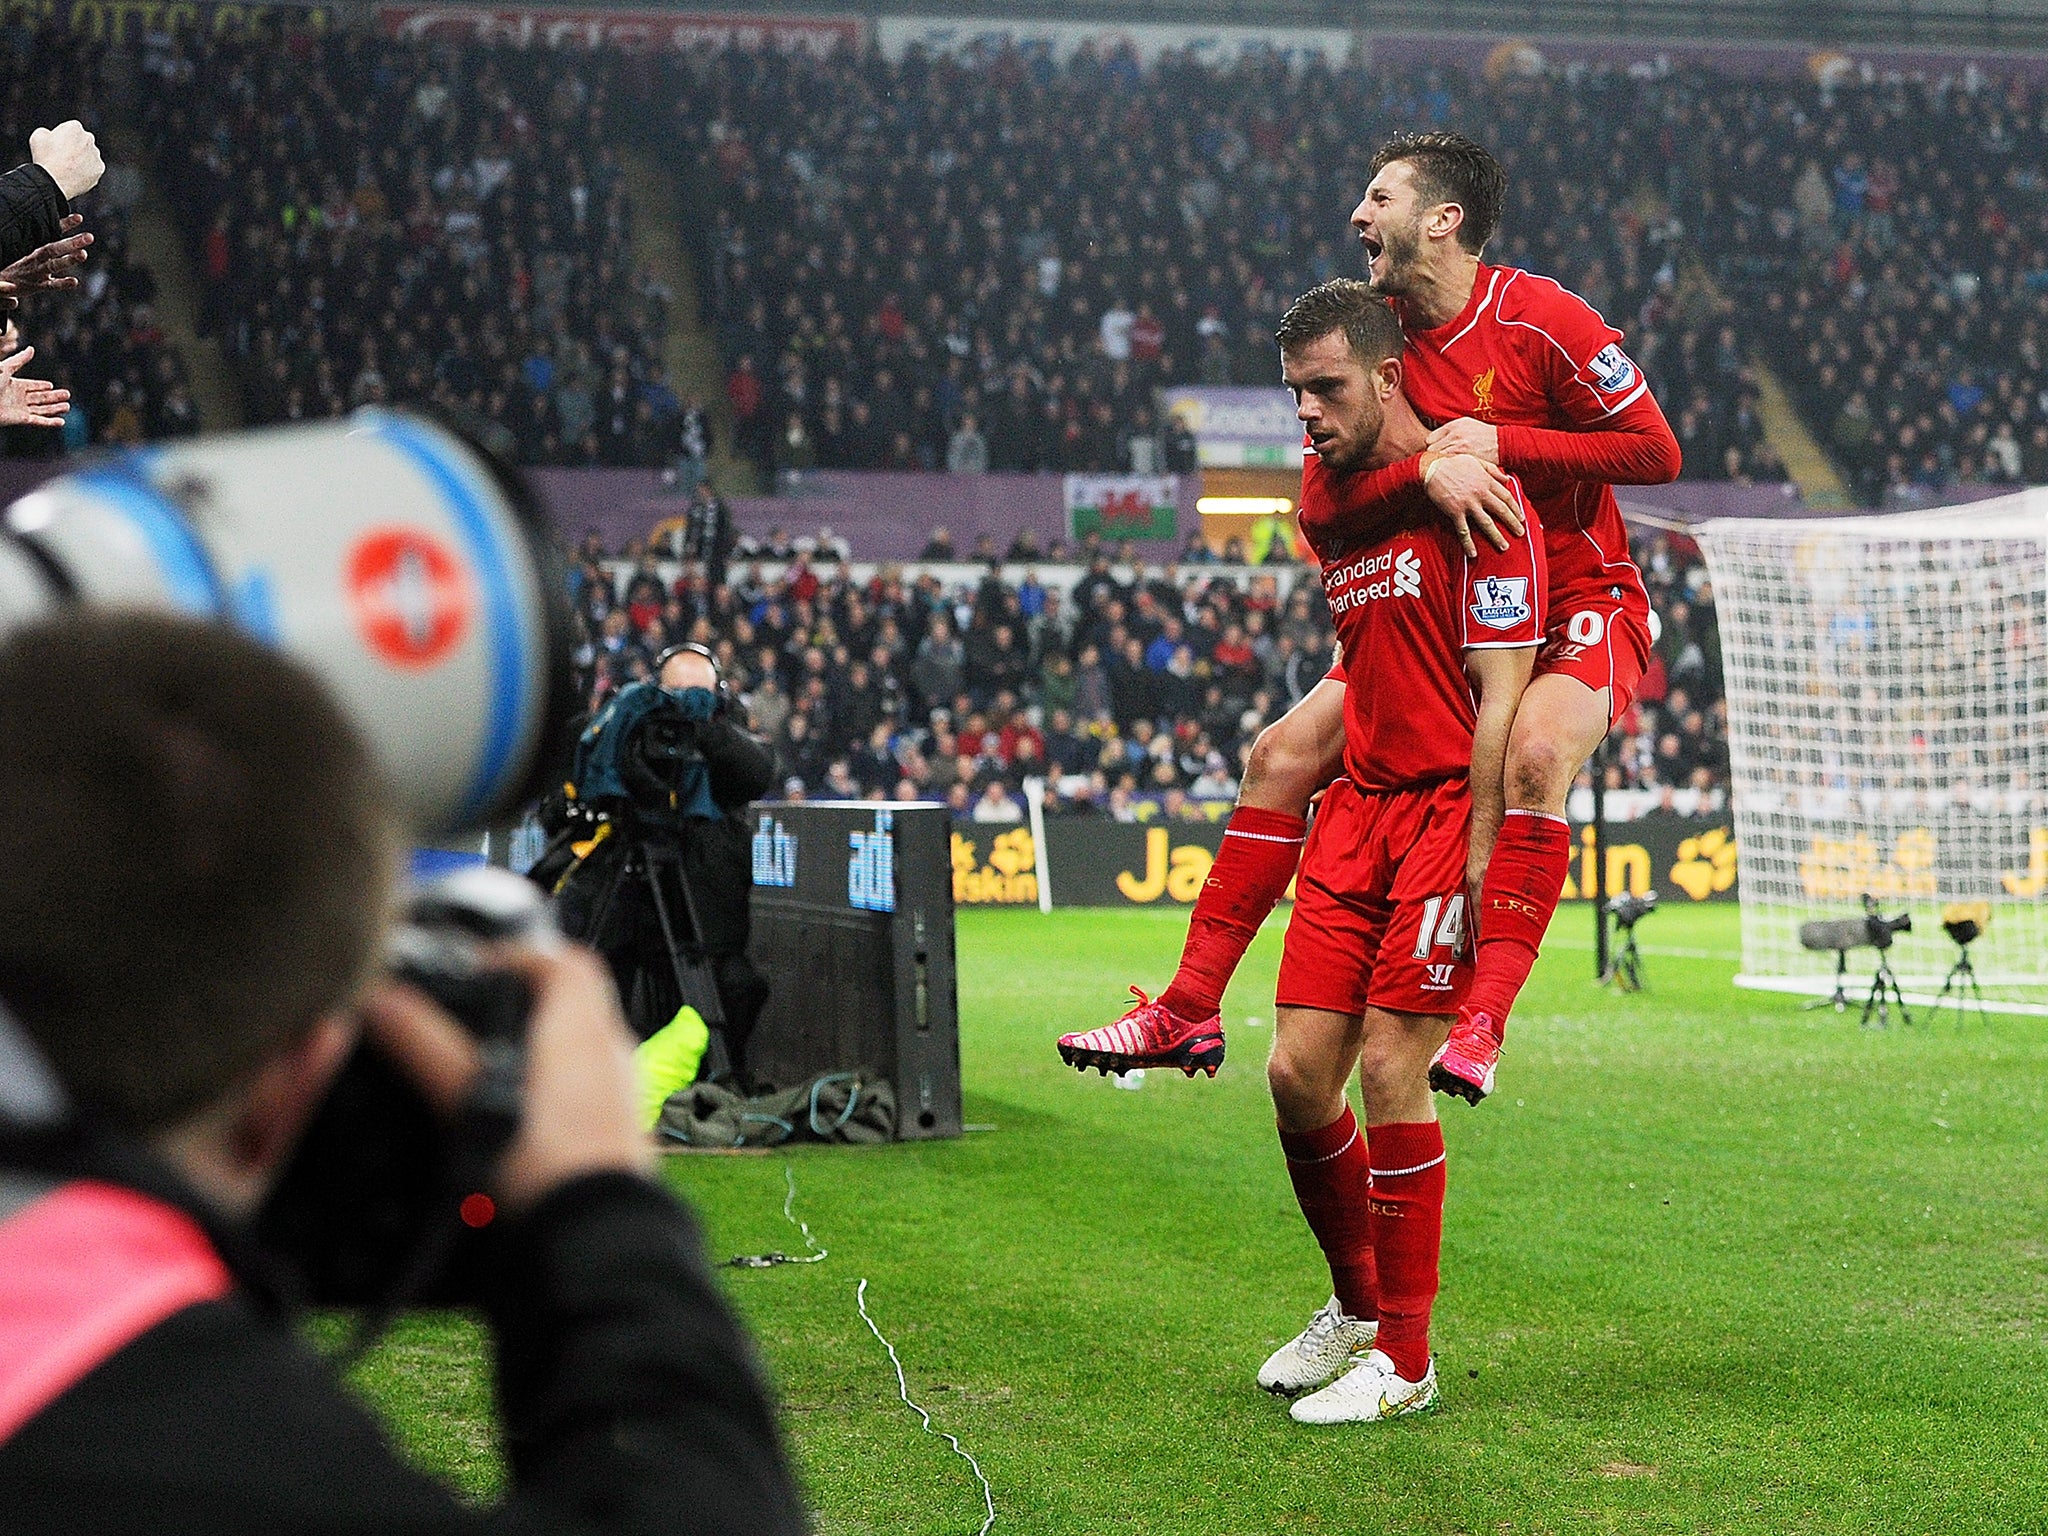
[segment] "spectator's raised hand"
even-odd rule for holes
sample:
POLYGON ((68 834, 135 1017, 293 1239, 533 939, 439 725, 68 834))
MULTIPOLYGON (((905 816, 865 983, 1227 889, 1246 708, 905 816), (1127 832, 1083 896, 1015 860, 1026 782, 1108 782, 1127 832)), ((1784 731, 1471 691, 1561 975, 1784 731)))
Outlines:
POLYGON ((104 175, 105 165, 94 135, 74 118, 53 128, 38 128, 31 133, 29 144, 31 160, 48 171, 68 201, 92 189, 104 175))
POLYGON ((79 229, 84 216, 75 213, 66 216, 60 226, 64 233, 62 238, 38 248, 0 271, 0 296, 4 296, 7 308, 13 308, 21 294, 76 288, 80 284, 75 270, 84 264, 95 236, 79 229))
POLYGON ((22 378, 19 371, 34 356, 35 348, 26 347, 0 362, 0 426, 59 427, 69 411, 70 391, 56 388, 51 381, 22 378))

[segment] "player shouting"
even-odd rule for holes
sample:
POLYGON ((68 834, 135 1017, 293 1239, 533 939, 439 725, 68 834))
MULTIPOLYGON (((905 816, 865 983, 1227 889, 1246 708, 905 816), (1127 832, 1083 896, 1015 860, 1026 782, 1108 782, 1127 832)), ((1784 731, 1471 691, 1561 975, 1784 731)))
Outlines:
MULTIPOLYGON (((1454 521, 1469 553, 1468 520, 1497 545, 1501 526, 1518 527, 1499 472, 1520 474, 1542 521, 1551 574, 1548 632, 1507 746, 1505 824, 1490 865, 1475 865, 1479 937, 1475 981, 1431 1077, 1438 1088, 1477 1102, 1491 1091, 1507 1015, 1530 970, 1563 885, 1570 854, 1564 803, 1578 770, 1631 699, 1650 649, 1649 606, 1610 486, 1673 480, 1680 466, 1678 443, 1614 328, 1553 280, 1480 260, 1499 218, 1506 178, 1486 149, 1453 132, 1396 136, 1375 155, 1373 181, 1351 218, 1368 258, 1372 290, 1391 301, 1406 334, 1404 393, 1421 416, 1439 422, 1422 451, 1371 472, 1346 476, 1313 455, 1305 460, 1301 523, 1310 538, 1383 533, 1420 488, 1454 521)), ((1196 903, 1180 965, 1169 987, 1107 1028, 1063 1038, 1060 1051, 1073 1064, 1119 1071, 1148 1064, 1214 1068, 1224 1054, 1219 1001, 1232 972, 1294 873, 1310 797, 1336 772, 1342 745, 1343 679, 1335 672, 1258 739, 1215 865, 1196 903)))
MULTIPOLYGON (((1329 787, 1306 843, 1276 991, 1276 1033, 1267 1075, 1296 1197, 1329 1262, 1335 1295, 1301 1335, 1272 1355, 1258 1375, 1262 1387, 1289 1395, 1319 1387, 1290 1410, 1303 1423, 1375 1420, 1425 1409, 1437 1396, 1427 1331, 1437 1283, 1446 1157, 1428 1074, 1472 973, 1466 918, 1467 865, 1483 862, 1502 824, 1502 759, 1542 631, 1545 556, 1538 530, 1468 555, 1443 521, 1420 507, 1405 523, 1366 539, 1315 537, 1346 676, 1342 772, 1329 787), (1344 1093, 1356 1067, 1366 1125, 1362 1134, 1344 1093)), ((1315 451, 1332 473, 1387 465, 1420 449, 1428 433, 1402 394, 1402 327, 1365 282, 1343 279, 1317 286, 1291 306, 1278 331, 1285 377, 1315 451)), ((1501 490, 1520 511, 1520 489, 1510 477, 1501 490)))

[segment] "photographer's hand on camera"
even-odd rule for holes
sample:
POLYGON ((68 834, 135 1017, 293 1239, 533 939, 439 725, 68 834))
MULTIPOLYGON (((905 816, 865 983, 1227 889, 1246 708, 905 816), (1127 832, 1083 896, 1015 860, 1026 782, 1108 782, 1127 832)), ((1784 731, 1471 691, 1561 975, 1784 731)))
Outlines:
MULTIPOLYGON (((523 976, 535 995, 528 1024, 524 1108, 519 1130, 499 1165, 493 1193, 508 1216, 528 1210, 563 1183, 585 1174, 611 1172, 646 1175, 654 1165, 652 1145, 638 1123, 631 1035, 621 1017, 609 972, 592 951, 567 945, 549 953, 508 949, 493 956, 493 964, 523 976)), ((373 990, 362 1006, 365 1029, 373 1044, 406 1073, 445 1117, 456 1115, 482 1067, 476 1038, 417 989, 385 982, 373 990)))
MULTIPOLYGON (((531 988, 523 1119, 495 1178, 494 1271, 483 1301, 497 1339, 500 1394, 517 1504, 525 1497, 582 1517, 577 1531, 800 1532, 805 1524, 749 1352, 698 1256, 699 1240, 683 1211, 650 1178, 655 1156, 638 1119, 630 1037, 604 963, 579 945, 549 951, 500 950, 490 963, 519 974, 531 988)), ((477 1077, 481 1059, 473 1036, 419 991, 386 983, 373 990, 361 1009, 368 1037, 452 1119, 477 1077)), ((519 1529, 553 1529, 528 1506, 519 1529)))

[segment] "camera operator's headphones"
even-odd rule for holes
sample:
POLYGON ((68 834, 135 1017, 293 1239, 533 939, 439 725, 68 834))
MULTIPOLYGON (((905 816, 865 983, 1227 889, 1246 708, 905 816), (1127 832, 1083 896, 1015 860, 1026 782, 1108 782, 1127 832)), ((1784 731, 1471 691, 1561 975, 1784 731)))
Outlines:
POLYGON ((654 658, 653 669, 654 679, 658 684, 662 672, 669 661, 683 654, 694 654, 706 660, 711 667, 716 681, 713 692, 717 701, 718 712, 722 715, 728 711, 732 703, 731 688, 723 676, 722 669, 715 655, 708 647, 696 642, 687 642, 665 647, 654 658))

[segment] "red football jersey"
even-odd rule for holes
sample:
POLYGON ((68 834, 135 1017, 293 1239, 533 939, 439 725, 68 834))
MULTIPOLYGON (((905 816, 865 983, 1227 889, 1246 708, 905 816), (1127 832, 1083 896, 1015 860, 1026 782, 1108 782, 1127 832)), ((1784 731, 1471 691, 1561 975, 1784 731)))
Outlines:
MULTIPOLYGON (((1668 433, 1642 372, 1621 348, 1622 335, 1582 299, 1550 279, 1517 268, 1478 266, 1472 297, 1457 318, 1434 330, 1406 329, 1403 390, 1420 415, 1438 424, 1466 416, 1497 425, 1565 429, 1651 427, 1668 433)), ((1583 481, 1539 482, 1524 489, 1542 521, 1550 573, 1552 611, 1562 613, 1577 605, 1574 599, 1613 595, 1643 615, 1649 606, 1611 486, 1583 481)))
POLYGON ((1512 540, 1505 553, 1482 543, 1478 556, 1466 557, 1453 531, 1436 516, 1323 562, 1322 579, 1342 655, 1346 683, 1346 774, 1363 791, 1388 791, 1468 774, 1477 712, 1463 657, 1469 649, 1533 647, 1542 639, 1546 585, 1545 556, 1538 517, 1515 486, 1514 493, 1528 519, 1530 535, 1512 540))

